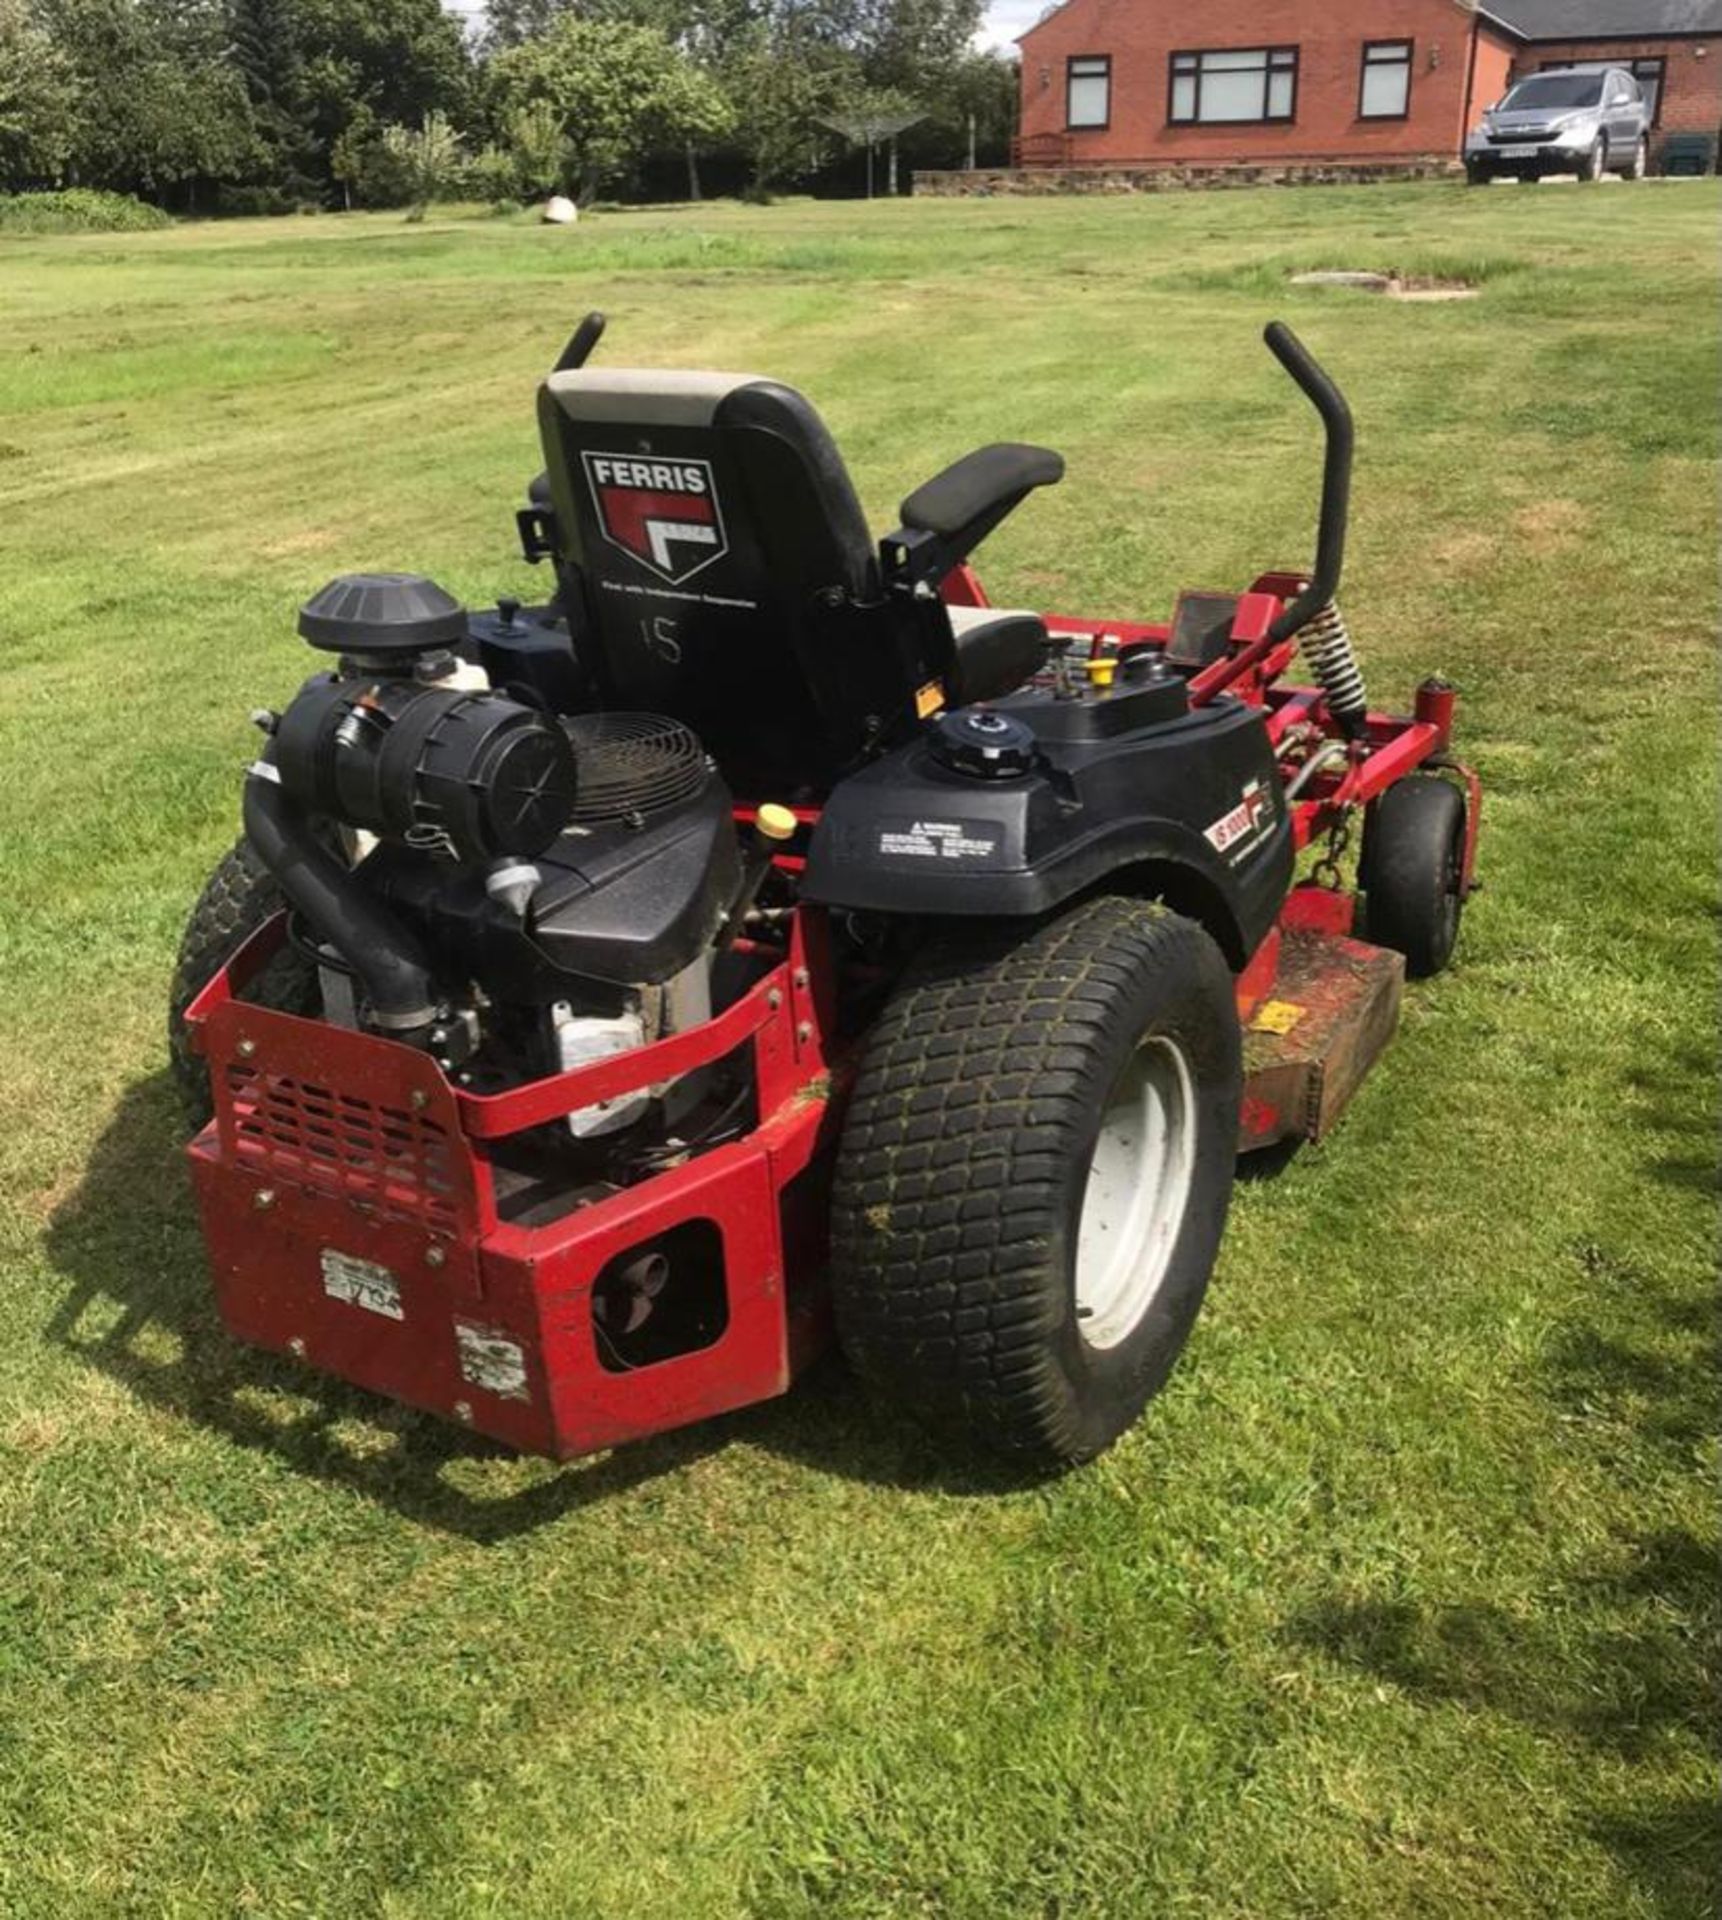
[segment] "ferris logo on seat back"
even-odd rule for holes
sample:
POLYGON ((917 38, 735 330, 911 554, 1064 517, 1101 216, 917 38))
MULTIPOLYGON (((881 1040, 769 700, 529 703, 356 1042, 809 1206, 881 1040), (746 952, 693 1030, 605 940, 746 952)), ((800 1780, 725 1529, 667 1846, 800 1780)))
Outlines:
POLYGON ((710 463, 704 460, 635 458, 586 452, 581 455, 603 537, 671 585, 679 584, 723 556, 728 546, 710 463))

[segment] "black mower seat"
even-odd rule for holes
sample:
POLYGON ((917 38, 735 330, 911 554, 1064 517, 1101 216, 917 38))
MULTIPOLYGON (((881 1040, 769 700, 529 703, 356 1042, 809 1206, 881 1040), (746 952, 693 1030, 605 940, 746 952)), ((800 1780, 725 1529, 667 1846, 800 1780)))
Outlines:
POLYGON ((954 706, 1000 697, 1013 691, 1044 664, 1051 644, 1043 618, 1030 610, 950 606, 946 610, 952 630, 954 656, 947 689, 954 706))
MULTIPOLYGON (((539 417, 548 468, 531 493, 549 523, 577 647, 606 707, 665 713, 692 727, 731 782, 745 792, 818 786, 914 724, 930 683, 943 682, 951 699, 989 698, 1017 686, 1045 655, 1045 631, 1034 618, 988 609, 947 610, 890 583, 839 451, 813 407, 789 386, 751 374, 581 366, 553 373, 540 388, 539 417)), ((967 458, 904 503, 925 508, 952 566, 1033 487, 1055 478, 1063 463, 1040 448, 989 448, 967 458)))

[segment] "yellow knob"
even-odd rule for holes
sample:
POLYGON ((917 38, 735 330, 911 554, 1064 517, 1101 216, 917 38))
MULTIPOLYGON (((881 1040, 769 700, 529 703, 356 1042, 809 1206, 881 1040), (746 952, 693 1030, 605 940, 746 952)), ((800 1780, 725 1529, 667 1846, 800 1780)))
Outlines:
POLYGON ((1117 664, 1115 657, 1101 656, 1088 661, 1087 666, 1092 685, 1098 689, 1108 689, 1113 685, 1117 664))
POLYGON ((786 841, 792 838, 797 830, 799 823, 793 811, 788 807, 778 803, 765 803, 758 808, 755 819, 756 829, 762 837, 774 841, 786 841))

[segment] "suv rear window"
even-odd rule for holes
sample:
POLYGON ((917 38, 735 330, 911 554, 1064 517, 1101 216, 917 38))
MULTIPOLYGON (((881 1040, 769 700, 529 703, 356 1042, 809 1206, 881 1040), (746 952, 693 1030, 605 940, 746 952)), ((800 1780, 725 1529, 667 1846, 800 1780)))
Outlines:
POLYGON ((1507 110, 1590 107, 1601 103, 1603 76, 1592 73, 1552 73, 1535 76, 1521 83, 1510 92, 1502 104, 1507 110))

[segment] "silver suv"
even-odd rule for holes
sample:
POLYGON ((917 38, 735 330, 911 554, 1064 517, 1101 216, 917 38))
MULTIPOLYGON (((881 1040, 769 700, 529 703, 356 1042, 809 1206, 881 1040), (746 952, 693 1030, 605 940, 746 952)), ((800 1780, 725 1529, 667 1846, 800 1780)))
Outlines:
POLYGON ((1550 173, 1575 173, 1581 180, 1594 181, 1611 169, 1640 180, 1647 171, 1650 113, 1638 83, 1626 69, 1612 67, 1600 70, 1548 70, 1523 79, 1486 112, 1465 143, 1464 158, 1468 181, 1479 185, 1501 176, 1533 182, 1550 173))

